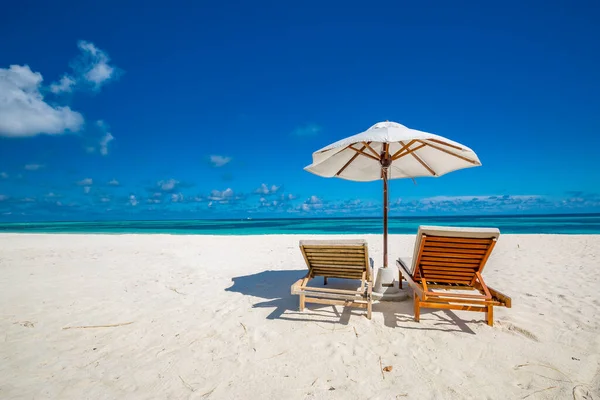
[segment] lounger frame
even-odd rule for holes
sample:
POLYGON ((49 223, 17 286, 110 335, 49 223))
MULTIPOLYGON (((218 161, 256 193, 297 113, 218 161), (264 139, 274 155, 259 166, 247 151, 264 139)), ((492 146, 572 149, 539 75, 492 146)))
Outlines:
POLYGON ((420 308, 448 309, 480 312, 484 312, 487 324, 493 327, 493 306, 511 307, 511 298, 500 292, 486 285, 481 273, 497 242, 497 235, 485 238, 485 234, 477 232, 479 237, 463 237, 459 231, 445 236, 443 230, 437 236, 431 228, 427 234, 420 232, 417 242, 418 249, 413 260, 412 273, 404 260, 398 258, 397 263, 400 273, 400 280, 405 279, 414 291, 414 320, 420 322, 420 308))
POLYGON ((371 261, 368 254, 368 247, 366 242, 362 240, 313 240, 313 241, 300 241, 300 249, 308 268, 308 274, 293 284, 291 288, 291 295, 300 295, 299 304, 300 311, 304 310, 306 303, 312 303, 330 305, 340 305, 367 309, 367 319, 371 319, 372 309, 372 278, 371 261), (325 286, 328 278, 339 278, 360 280, 360 286, 356 291, 348 290, 313 287, 309 287, 308 283, 317 276, 323 276, 325 286))

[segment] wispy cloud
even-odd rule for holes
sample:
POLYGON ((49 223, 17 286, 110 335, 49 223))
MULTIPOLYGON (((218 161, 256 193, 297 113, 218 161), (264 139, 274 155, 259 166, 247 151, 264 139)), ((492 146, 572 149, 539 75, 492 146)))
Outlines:
POLYGON ((311 123, 307 124, 305 124, 297 127, 292 131, 292 135, 295 136, 299 136, 303 137, 310 136, 314 136, 318 134, 322 131, 322 127, 319 125, 311 123))
POLYGON ((91 133, 88 137, 88 141, 92 142, 85 147, 89 153, 93 153, 97 152, 104 156, 108 154, 109 149, 108 145, 115 139, 109 130, 108 124, 102 120, 97 120, 95 124, 95 129, 97 133, 92 135, 91 133))
POLYGON ((228 188, 222 191, 216 190, 212 190, 209 196, 208 197, 209 200, 222 202, 227 201, 233 198, 234 194, 233 190, 230 188, 228 188))
POLYGON ((312 195, 298 207, 301 211, 308 212, 316 210, 323 208, 324 205, 324 201, 319 197, 315 195, 312 195))
POLYGON ((399 199, 392 202, 390 209, 411 213, 428 214, 465 214, 474 213, 478 214, 485 213, 517 212, 556 209, 558 205, 555 200, 543 195, 481 195, 479 196, 437 196, 420 199, 399 199))
POLYGON ((26 164, 24 167, 25 170, 30 171, 37 171, 46 167, 42 164, 26 164))
POLYGON ((213 167, 222 167, 232 161, 232 158, 230 157, 219 155, 211 155, 210 157, 209 155, 209 160, 213 167))
POLYGON ((75 183, 78 185, 81 186, 91 186, 93 183, 93 179, 91 178, 85 178, 75 183))
POLYGON ((280 190, 281 186, 273 185, 268 185, 263 183, 260 187, 254 190, 255 195, 256 194, 265 195, 273 195, 277 193, 280 190))
POLYGON ((174 193, 172 194, 171 195, 171 202, 182 202, 184 201, 184 197, 182 193, 174 193))
POLYGON ((89 89, 98 90, 106 83, 118 77, 121 70, 110 64, 110 59, 107 53, 99 48, 94 44, 84 40, 78 42, 78 46, 80 53, 71 63, 72 73, 63 75, 59 81, 51 84, 49 90, 55 94, 72 92, 75 90, 84 90, 89 89))
POLYGON ((138 201, 137 197, 133 194, 131 194, 128 199, 128 203, 132 206, 137 206, 139 202, 138 201))
POLYGON ((107 185, 114 186, 119 186, 120 184, 118 180, 114 179, 113 179, 107 183, 109 184, 107 185))
POLYGON ((72 92, 73 88, 76 83, 75 79, 67 75, 64 75, 59 81, 59 82, 52 83, 50 86, 50 91, 56 94, 65 92, 72 92))
POLYGON ((78 41, 78 47, 82 50, 83 54, 81 60, 83 76, 87 81, 93 83, 96 89, 111 79, 115 77, 116 68, 108 64, 110 60, 107 54, 103 51, 96 47, 93 43, 85 41, 78 41))
POLYGON ((3 179, 7 179, 9 178, 9 174, 5 172, 0 172, 0 178, 3 179))
POLYGON ((176 189, 180 182, 174 179, 169 179, 167 180, 161 180, 157 182, 157 185, 160 189, 161 190, 165 192, 171 192, 176 189))

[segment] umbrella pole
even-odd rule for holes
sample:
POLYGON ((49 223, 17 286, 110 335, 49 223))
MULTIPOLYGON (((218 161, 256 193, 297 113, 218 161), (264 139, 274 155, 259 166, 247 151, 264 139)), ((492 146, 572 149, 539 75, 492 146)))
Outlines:
POLYGON ((383 268, 388 268, 388 190, 387 167, 383 171, 383 206, 384 210, 383 221, 383 230, 384 228, 383 237, 383 268))

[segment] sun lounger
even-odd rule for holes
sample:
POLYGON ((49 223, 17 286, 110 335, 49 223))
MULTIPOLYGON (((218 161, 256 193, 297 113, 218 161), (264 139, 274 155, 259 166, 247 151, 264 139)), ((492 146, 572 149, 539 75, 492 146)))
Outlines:
POLYGON ((493 306, 511 307, 511 298, 487 286, 481 274, 500 235, 499 230, 494 228, 470 228, 422 226, 419 229, 412 258, 401 257, 396 261, 400 271, 400 281, 405 278, 414 291, 414 307, 415 321, 420 321, 420 308, 434 308, 473 311, 486 313, 487 324, 493 326, 493 306))
POLYGON ((372 268, 368 253, 367 243, 363 240, 312 240, 310 241, 300 241, 300 249, 308 267, 307 275, 292 285, 291 294, 300 296, 300 312, 304 309, 306 303, 314 303, 332 305, 340 305, 363 308, 367 308, 367 318, 371 320, 372 302, 371 296, 372 286, 372 268), (318 276, 324 277, 324 284, 327 285, 327 278, 339 278, 361 280, 359 290, 347 290, 311 287, 307 286, 308 282, 318 276))

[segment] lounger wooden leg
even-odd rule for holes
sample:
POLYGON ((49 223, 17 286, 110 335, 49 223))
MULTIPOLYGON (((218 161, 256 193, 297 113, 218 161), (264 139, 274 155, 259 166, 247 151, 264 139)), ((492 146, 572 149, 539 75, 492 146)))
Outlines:
POLYGON ((489 326, 493 326, 493 307, 492 305, 488 305, 486 315, 487 323, 489 326))
POLYGON ((324 285, 327 285, 328 279, 327 277, 324 277, 324 285))
POLYGON ((401 271, 399 271, 399 289, 402 289, 403 276, 401 271))
POLYGON ((304 311, 305 305, 305 296, 304 294, 300 294, 299 299, 300 297, 299 304, 299 311, 304 311))
POLYGON ((371 320, 372 314, 372 282, 368 281, 370 282, 367 282, 367 317, 370 321, 371 320))
POLYGON ((414 297, 414 320, 417 322, 421 321, 420 320, 420 301, 418 296, 415 292, 414 297))

